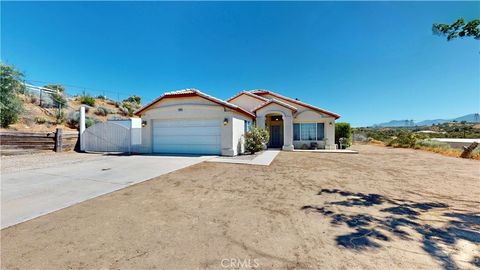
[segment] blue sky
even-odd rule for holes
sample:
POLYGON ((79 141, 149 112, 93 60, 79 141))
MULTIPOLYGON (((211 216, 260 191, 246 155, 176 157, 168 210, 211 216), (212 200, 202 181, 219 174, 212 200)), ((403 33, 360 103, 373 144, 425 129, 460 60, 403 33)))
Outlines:
MULTIPOLYGON (((448 42, 444 38, 432 35, 430 26, 435 22, 452 22, 457 18, 472 19, 480 15, 480 2, 241 2, 7 2, 1 1, 1 60, 24 71, 29 80, 56 82, 94 89, 141 95, 144 104, 166 91, 193 87, 220 98, 227 98, 244 89, 266 88, 341 114, 341 120, 350 122, 355 126, 368 125, 395 119, 412 119, 417 120, 454 117, 480 111, 480 42, 470 38, 448 42)), ((100 92, 86 90, 96 95, 100 92)))

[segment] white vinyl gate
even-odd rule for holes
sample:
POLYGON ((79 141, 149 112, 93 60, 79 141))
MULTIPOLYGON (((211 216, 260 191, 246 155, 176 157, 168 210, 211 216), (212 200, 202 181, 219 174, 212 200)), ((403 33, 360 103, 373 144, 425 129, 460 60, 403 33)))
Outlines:
POLYGON ((104 123, 98 123, 93 125, 86 129, 83 135, 84 139, 85 151, 98 152, 131 152, 131 133, 129 128, 125 126, 111 122, 106 122, 104 123))

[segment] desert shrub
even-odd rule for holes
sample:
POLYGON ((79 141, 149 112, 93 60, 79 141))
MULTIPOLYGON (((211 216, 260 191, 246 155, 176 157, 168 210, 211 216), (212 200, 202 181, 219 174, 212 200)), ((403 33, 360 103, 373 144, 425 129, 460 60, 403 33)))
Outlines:
POLYGON ((126 116, 133 116, 134 111, 141 107, 140 106, 138 103, 130 102, 128 102, 124 101, 118 108, 118 112, 123 115, 126 116))
POLYGON ((51 98, 50 95, 42 95, 42 97, 40 99, 41 104, 40 104, 42 108, 52 108, 56 106, 54 106, 54 102, 51 98))
POLYGON ((104 116, 106 116, 111 113, 111 112, 112 111, 107 108, 100 106, 99 106, 95 109, 94 113, 97 115, 104 116))
POLYGON ((108 98, 104 95, 99 95, 95 97, 98 99, 105 100, 108 98))
POLYGON ((349 123, 341 122, 337 123, 335 123, 335 143, 339 145, 340 145, 340 138, 344 138, 341 144, 347 147, 351 146, 352 140, 352 129, 349 123))
POLYGON ((442 142, 426 139, 422 140, 417 140, 416 145, 416 146, 428 148, 435 148, 446 149, 450 149, 451 147, 449 144, 442 142))
POLYGON ((126 116, 130 115, 129 114, 129 110, 126 108, 122 106, 121 106, 119 107, 118 108, 118 114, 126 116))
POLYGON ((62 108, 66 107, 67 103, 67 99, 60 93, 51 93, 50 96, 53 102, 53 105, 58 108, 62 108))
MULTIPOLYGON (((66 119, 66 123, 69 127, 78 129, 79 127, 80 113, 78 112, 71 112, 66 119)), ((86 116, 85 120, 85 124, 86 128, 90 127, 91 126, 97 122, 93 118, 86 116)))
POLYGON ((415 136, 412 132, 403 130, 398 133, 398 135, 386 143, 387 147, 388 146, 403 148, 414 148, 417 140, 415 136))
POLYGON ((65 115, 63 110, 62 109, 58 109, 55 113, 55 116, 56 124, 60 124, 64 122, 65 120, 65 115))
POLYGON ((38 101, 38 97, 35 95, 28 95, 29 102, 33 104, 36 104, 38 101))
POLYGON ((1 127, 8 127, 9 125, 17 122, 20 114, 23 112, 23 102, 18 98, 17 93, 25 93, 25 87, 22 82, 23 78, 23 74, 14 68, 16 67, 5 65, 0 63, 0 123, 1 127))
POLYGON ((94 105, 95 107, 95 99, 92 97, 88 95, 84 95, 79 97, 79 100, 81 104, 85 104, 93 107, 94 105))
POLYGON ((245 143, 244 141, 245 149, 246 151, 252 154, 259 151, 264 149, 266 143, 268 143, 269 139, 269 134, 267 130, 256 127, 252 127, 251 130, 245 133, 245 143))
POLYGON ((141 97, 134 95, 133 95, 129 97, 128 98, 123 100, 124 102, 135 103, 139 105, 140 105, 141 101, 141 97))
POLYGON ((110 99, 106 99, 106 103, 110 105, 113 105, 118 108, 120 105, 120 103, 116 101, 110 99))
POLYGON ((35 120, 34 118, 36 124, 43 124, 47 122, 47 119, 46 118, 41 116, 37 116, 36 118, 35 116, 35 120))

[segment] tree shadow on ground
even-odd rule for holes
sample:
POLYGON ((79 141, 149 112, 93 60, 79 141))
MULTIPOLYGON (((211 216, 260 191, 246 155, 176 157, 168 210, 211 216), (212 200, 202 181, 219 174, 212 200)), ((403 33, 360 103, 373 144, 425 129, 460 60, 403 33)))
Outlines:
MULTIPOLYGON (((331 224, 335 226, 344 225, 356 230, 352 233, 336 236, 337 245, 350 249, 359 251, 380 248, 382 242, 392 241, 396 237, 403 240, 418 241, 418 238, 413 238, 412 231, 416 232, 420 238, 420 243, 422 247, 431 257, 440 262, 444 269, 458 269, 459 267, 452 257, 450 251, 454 249, 454 245, 461 239, 477 245, 480 243, 480 213, 452 212, 447 204, 438 202, 416 202, 408 200, 394 199, 378 194, 355 193, 336 189, 322 189, 317 195, 322 196, 330 193, 343 200, 327 202, 324 206, 305 205, 301 209, 307 212, 319 213, 331 219, 331 224), (339 206, 355 208, 355 210, 360 210, 365 207, 375 207, 379 214, 378 216, 362 213, 348 214, 338 210, 333 210, 332 206, 339 206), (435 211, 435 216, 440 215, 441 220, 430 221, 422 219, 421 215, 426 215, 431 211, 435 211), (387 236, 386 232, 391 232, 391 236, 387 236), (442 225, 438 227, 439 221, 442 225), (404 230, 408 228, 412 230, 404 230)), ((474 266, 480 267, 480 256, 474 256, 473 260, 469 263, 474 266)))

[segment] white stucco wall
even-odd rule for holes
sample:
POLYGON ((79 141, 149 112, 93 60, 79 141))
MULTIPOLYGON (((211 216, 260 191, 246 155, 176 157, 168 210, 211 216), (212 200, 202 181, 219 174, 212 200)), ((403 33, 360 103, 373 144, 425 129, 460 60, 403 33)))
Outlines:
POLYGON ((306 143, 309 147, 311 142, 316 142, 319 146, 331 149, 335 147, 335 118, 306 108, 301 112, 297 113, 294 119, 293 123, 324 123, 324 140, 318 141, 293 141, 295 148, 301 148, 306 143))
POLYGON ((272 103, 256 111, 257 116, 256 123, 257 121, 257 126, 261 128, 265 128, 265 124, 266 118, 269 114, 278 114, 282 115, 283 123, 283 144, 282 149, 290 151, 294 149, 293 142, 293 121, 292 110, 283 106, 279 105, 275 103, 272 103))
POLYGON ((244 152, 244 141, 245 125, 245 121, 244 119, 240 119, 236 117, 233 117, 232 125, 233 133, 233 145, 234 155, 243 154, 244 152))
POLYGON ((229 101, 230 103, 235 104, 239 106, 248 111, 251 111, 259 106, 266 102, 256 98, 252 97, 246 94, 242 94, 234 99, 229 101))
MULTIPOLYGON (((153 151, 152 140, 153 120, 162 120, 187 119, 191 120, 198 119, 213 119, 218 120, 221 126, 221 154, 230 156, 238 154, 238 142, 234 143, 234 137, 238 139, 239 136, 244 134, 239 132, 240 128, 239 120, 251 120, 249 117, 210 101, 199 97, 188 97, 184 98, 165 98, 141 114, 142 120, 147 122, 146 126, 142 128, 142 146, 143 152, 150 153, 153 151), (227 125, 224 125, 224 119, 228 120, 227 125)), ((242 130, 243 133, 243 125, 242 130)))
MULTIPOLYGON (((316 141, 319 145, 330 149, 335 148, 335 119, 329 115, 318 112, 293 102, 274 96, 268 95, 264 95, 265 98, 272 98, 280 100, 284 102, 297 108, 297 111, 293 118, 293 123, 324 123, 325 130, 324 133, 324 140, 320 141, 316 141)), ((293 141, 294 148, 301 148, 304 143, 310 146, 310 143, 315 141, 293 141)), ((292 139, 293 137, 293 125, 292 127, 292 139)))

